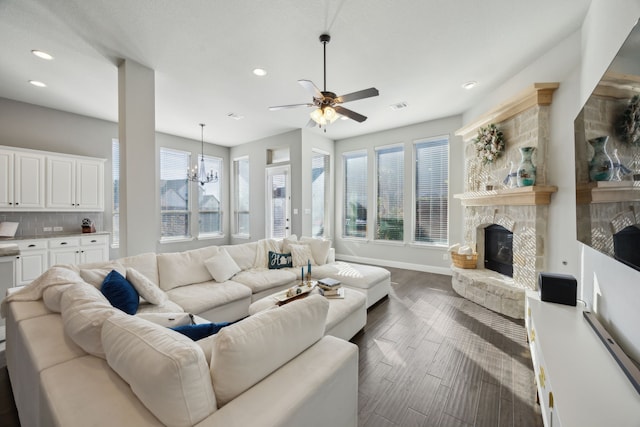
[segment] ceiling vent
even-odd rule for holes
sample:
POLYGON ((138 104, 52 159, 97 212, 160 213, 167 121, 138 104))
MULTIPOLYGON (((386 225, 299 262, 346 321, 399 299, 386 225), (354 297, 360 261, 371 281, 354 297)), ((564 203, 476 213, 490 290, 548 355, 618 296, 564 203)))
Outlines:
POLYGON ((406 102, 403 102, 405 101, 390 105, 389 108, 394 111, 406 108, 408 106, 406 102))

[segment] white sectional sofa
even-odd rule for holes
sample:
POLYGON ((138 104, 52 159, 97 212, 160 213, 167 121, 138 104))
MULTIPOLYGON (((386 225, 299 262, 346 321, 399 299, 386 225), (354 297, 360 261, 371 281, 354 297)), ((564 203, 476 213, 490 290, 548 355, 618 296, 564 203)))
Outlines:
MULTIPOLYGON (((270 250, 285 254, 287 244, 298 244, 296 239, 278 242, 269 240, 225 247, 214 246, 180 253, 139 255, 99 264, 53 267, 31 284, 5 299, 2 308, 7 320, 7 364, 22 426, 146 425, 205 426, 357 426, 357 346, 324 333, 331 322, 327 317, 329 301, 318 295, 292 302, 276 310, 266 310, 247 317, 250 303, 298 282, 302 268, 270 270, 264 264, 270 250), (132 316, 112 307, 98 290, 103 279, 113 268, 128 278, 133 273, 143 277, 147 286, 136 315, 132 316), (212 322, 241 320, 222 329, 217 335, 194 342, 176 332, 145 319, 143 314, 188 312, 212 322)), ((314 278, 332 277, 341 280, 346 287, 357 289, 367 295, 367 307, 389 292, 389 272, 380 268, 335 262, 329 249, 325 258, 311 267, 314 278)), ((312 243, 320 259, 327 244, 311 241, 303 253, 308 256, 312 243)))

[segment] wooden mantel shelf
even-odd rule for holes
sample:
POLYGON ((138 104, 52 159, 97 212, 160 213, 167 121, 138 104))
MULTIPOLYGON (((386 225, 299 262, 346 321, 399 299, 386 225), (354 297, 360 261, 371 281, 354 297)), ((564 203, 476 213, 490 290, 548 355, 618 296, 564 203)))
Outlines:
POLYGON ((552 194, 558 191, 557 186, 530 186, 526 187, 521 187, 510 189, 504 189, 487 191, 469 192, 454 195, 454 198, 460 199, 463 206, 485 206, 512 205, 517 206, 546 205, 550 204, 552 194))
POLYGON ((603 203, 630 202, 640 201, 640 182, 636 181, 623 181, 617 182, 602 181, 585 184, 578 184, 576 191, 576 204, 603 203))
POLYGON ((498 106, 455 132, 456 136, 462 136, 464 142, 476 136, 477 129, 492 123, 498 123, 506 120, 528 109, 537 105, 550 105, 552 101, 553 93, 559 86, 559 83, 535 83, 519 94, 498 106))

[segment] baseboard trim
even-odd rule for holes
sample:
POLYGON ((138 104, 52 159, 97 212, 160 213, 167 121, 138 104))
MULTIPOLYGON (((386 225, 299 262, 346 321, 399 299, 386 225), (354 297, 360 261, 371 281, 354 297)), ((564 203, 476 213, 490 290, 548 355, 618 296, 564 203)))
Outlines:
POLYGON ((451 276, 453 271, 447 267, 441 267, 419 264, 410 263, 395 261, 372 258, 359 257, 341 254, 336 254, 335 259, 341 261, 359 263, 376 265, 418 271, 451 276))

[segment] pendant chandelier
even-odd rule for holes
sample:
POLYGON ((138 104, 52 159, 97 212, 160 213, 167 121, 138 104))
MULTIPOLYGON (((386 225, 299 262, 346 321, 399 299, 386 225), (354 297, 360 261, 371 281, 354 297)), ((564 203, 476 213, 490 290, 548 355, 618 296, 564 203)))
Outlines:
POLYGON ((196 165, 192 168, 187 170, 187 180, 193 182, 197 182, 203 186, 208 183, 214 183, 218 181, 218 173, 211 170, 207 173, 205 168, 204 151, 204 146, 203 133, 205 124, 200 123, 201 129, 201 149, 200 166, 196 165))

